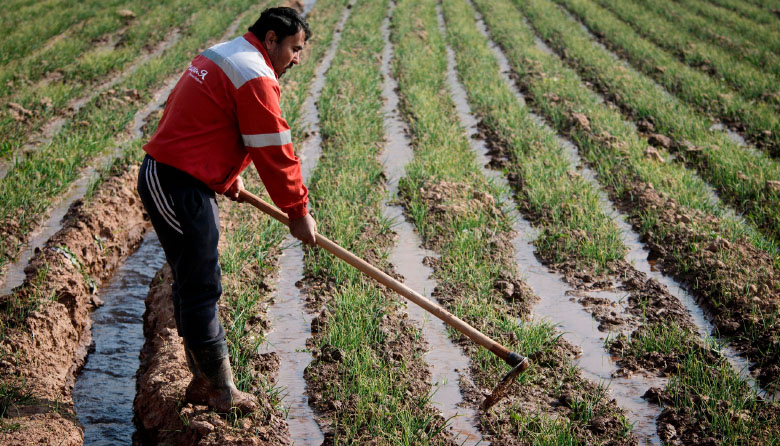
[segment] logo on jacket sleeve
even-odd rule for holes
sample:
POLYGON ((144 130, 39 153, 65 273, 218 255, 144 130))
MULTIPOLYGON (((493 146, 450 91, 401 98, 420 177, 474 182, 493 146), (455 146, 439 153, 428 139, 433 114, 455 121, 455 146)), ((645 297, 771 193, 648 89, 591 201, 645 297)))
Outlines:
POLYGON ((191 64, 190 64, 188 68, 189 73, 190 77, 191 77, 200 83, 203 83, 208 72, 207 70, 200 70, 191 64))

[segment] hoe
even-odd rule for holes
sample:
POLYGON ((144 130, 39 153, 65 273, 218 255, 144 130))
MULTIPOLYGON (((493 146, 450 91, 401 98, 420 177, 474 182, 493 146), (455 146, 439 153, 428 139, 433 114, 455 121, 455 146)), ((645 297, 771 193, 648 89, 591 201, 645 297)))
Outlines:
MULTIPOLYGON (((459 331, 503 360, 513 368, 506 374, 488 397, 483 401, 482 408, 486 410, 491 407, 507 394, 516 377, 530 366, 529 359, 509 350, 430 300, 421 295, 322 235, 317 234, 316 241, 318 245, 377 281, 413 302, 459 331)), ((289 221, 286 215, 275 207, 244 189, 240 194, 240 199, 251 204, 283 224, 289 226, 289 221)))

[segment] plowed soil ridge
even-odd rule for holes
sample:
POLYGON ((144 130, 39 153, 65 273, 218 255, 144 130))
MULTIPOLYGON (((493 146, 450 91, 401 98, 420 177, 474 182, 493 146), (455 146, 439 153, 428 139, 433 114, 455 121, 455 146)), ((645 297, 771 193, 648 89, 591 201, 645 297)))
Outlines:
POLYGON ((122 175, 111 178, 86 205, 81 200, 71 206, 62 229, 38 252, 26 269, 27 279, 9 295, 0 297, 0 307, 2 311, 3 336, 0 345, 0 368, 4 385, 21 385, 32 399, 11 405, 1 423, 13 427, 0 432, 0 444, 44 444, 61 438, 67 444, 81 444, 83 432, 75 417, 71 393, 75 374, 83 363, 91 340, 89 311, 101 302, 94 296, 99 284, 107 279, 121 263, 141 242, 147 223, 135 190, 136 168, 131 168, 122 175))
MULTIPOLYGON (((274 404, 270 396, 264 392, 254 392, 260 402, 260 408, 255 412, 237 420, 227 419, 203 406, 194 406, 184 401, 184 392, 192 376, 187 367, 183 345, 177 332, 173 315, 172 292, 173 274, 167 264, 155 278, 146 301, 147 310, 144 315, 144 333, 146 341, 141 352, 141 364, 138 374, 137 394, 134 403, 134 408, 138 430, 134 437, 134 444, 211 445, 292 445, 284 415, 274 404)), ((278 355, 271 353, 253 358, 253 364, 256 372, 273 379, 279 364, 278 355)), ((263 314, 259 314, 257 320, 263 320, 263 314)))

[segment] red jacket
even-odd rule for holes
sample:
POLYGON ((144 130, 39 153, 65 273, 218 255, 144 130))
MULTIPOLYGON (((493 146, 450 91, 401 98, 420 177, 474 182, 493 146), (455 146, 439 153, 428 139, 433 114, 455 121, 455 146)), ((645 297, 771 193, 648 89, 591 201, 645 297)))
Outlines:
POLYGON ((273 202, 293 219, 306 215, 307 190, 302 181, 300 163, 293 150, 289 125, 282 116, 279 104, 280 90, 276 75, 267 53, 253 33, 249 32, 242 37, 213 46, 196 57, 171 92, 158 128, 143 149, 157 161, 183 171, 202 181, 217 193, 225 193, 239 174, 253 161, 273 202))

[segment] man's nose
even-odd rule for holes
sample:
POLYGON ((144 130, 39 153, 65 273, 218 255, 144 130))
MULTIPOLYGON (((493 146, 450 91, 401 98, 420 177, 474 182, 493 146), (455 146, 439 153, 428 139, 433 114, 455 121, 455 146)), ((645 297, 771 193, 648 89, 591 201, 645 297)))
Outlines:
POLYGON ((295 52, 292 61, 293 64, 299 64, 300 57, 300 53, 299 52, 295 52))

